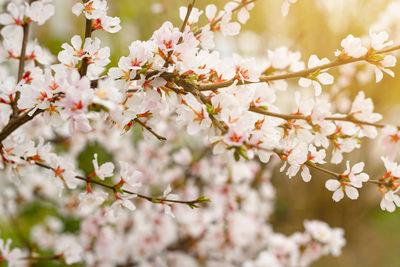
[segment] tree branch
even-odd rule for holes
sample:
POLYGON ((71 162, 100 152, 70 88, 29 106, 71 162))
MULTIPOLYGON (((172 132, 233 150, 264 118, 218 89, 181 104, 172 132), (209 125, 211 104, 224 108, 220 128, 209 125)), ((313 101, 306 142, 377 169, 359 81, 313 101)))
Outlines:
MULTIPOLYGON (((261 109, 262 108, 253 107, 249 107, 249 111, 268 116, 280 118, 286 120, 304 120, 308 121, 310 120, 310 116, 298 115, 294 115, 282 114, 261 109)), ((348 115, 344 117, 335 117, 331 116, 329 117, 325 117, 324 120, 337 121, 345 121, 355 123, 353 124, 358 124, 371 126, 379 128, 383 128, 387 125, 383 124, 374 123, 358 120, 351 116, 348 115)), ((400 129, 400 126, 397 126, 398 129, 400 129)))
MULTIPOLYGON (((232 85, 236 80, 238 85, 258 83, 264 82, 268 82, 276 80, 280 80, 293 78, 306 77, 311 74, 319 70, 324 70, 329 68, 343 65, 356 62, 365 61, 369 60, 369 54, 359 58, 337 59, 329 63, 312 68, 309 68, 301 71, 288 73, 284 74, 261 76, 258 82, 253 82, 237 80, 235 79, 227 81, 212 84, 208 84, 199 86, 199 91, 214 91, 232 85)), ((375 51, 376 54, 380 54, 387 53, 395 51, 400 50, 400 45, 389 48, 375 51)))
MULTIPOLYGON (((86 38, 90 38, 93 30, 92 25, 92 20, 90 19, 86 19, 85 33, 84 37, 84 41, 86 41, 86 38)), ((88 64, 89 64, 88 59, 86 56, 82 61, 82 64, 79 71, 80 71, 80 73, 81 77, 86 75, 87 74, 88 64)))
MULTIPOLYGON (((18 69, 17 82, 18 82, 22 79, 24 72, 25 63, 26 51, 27 46, 29 37, 29 32, 30 24, 27 22, 25 22, 22 27, 23 27, 23 37, 22 44, 20 52, 19 64, 18 69)), ((18 101, 20 97, 20 91, 16 91, 14 100, 12 103, 12 109, 13 111, 11 116, 12 120, 18 116, 18 101)))
POLYGON ((160 135, 153 131, 151 127, 148 126, 143 122, 137 118, 135 118, 134 121, 139 124, 144 128, 147 130, 157 138, 158 140, 163 141, 167 140, 166 138, 160 135))
MULTIPOLYGON (((200 197, 194 200, 188 201, 182 200, 178 200, 170 199, 162 197, 152 197, 141 194, 134 192, 128 190, 122 189, 122 192, 132 195, 134 195, 138 197, 144 199, 153 203, 161 204, 170 203, 184 204, 189 206, 192 207, 196 207, 196 204, 207 202, 211 201, 210 200, 206 198, 200 197)), ((111 190, 116 193, 116 189, 114 186, 103 183, 99 181, 94 180, 87 177, 79 176, 78 175, 73 178, 78 179, 84 181, 87 183, 95 184, 111 190)), ((43 163, 35 161, 35 163, 34 164, 40 167, 54 171, 54 168, 43 163)))

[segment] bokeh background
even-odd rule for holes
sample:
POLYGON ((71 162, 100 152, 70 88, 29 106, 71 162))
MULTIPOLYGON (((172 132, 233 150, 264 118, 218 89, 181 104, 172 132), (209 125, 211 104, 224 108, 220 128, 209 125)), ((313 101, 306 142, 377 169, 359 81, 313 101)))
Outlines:
MULTIPOLYGON (((347 243, 340 258, 326 257, 311 266, 361 266, 365 267, 386 266, 400 266, 399 240, 400 212, 389 213, 381 211, 379 207, 380 195, 376 187, 364 187, 357 202, 345 199, 338 203, 334 203, 331 198, 331 193, 324 188, 326 176, 320 173, 313 173, 313 180, 307 184, 297 177, 290 180, 276 170, 272 179, 277 191, 276 211, 270 219, 276 231, 289 235, 296 231, 303 229, 302 222, 306 219, 316 219, 326 221, 332 226, 344 228, 347 243)), ((320 57, 333 58, 334 51, 340 47, 340 41, 351 33, 356 36, 368 35, 370 26, 380 19, 380 15, 392 0, 300 0, 292 6, 287 17, 282 16, 280 10, 282 0, 257 0, 256 5, 247 24, 242 27, 242 33, 238 38, 217 36, 217 50, 226 56, 235 52, 248 56, 261 56, 269 50, 283 45, 302 53, 302 59, 306 61, 311 54, 316 54, 320 57)), ((117 35, 93 33, 102 39, 103 45, 112 46, 112 66, 116 65, 119 57, 128 54, 128 45, 136 39, 145 40, 151 37, 153 31, 158 28, 166 20, 170 20, 176 25, 180 25, 177 7, 188 4, 189 0, 110 0, 111 15, 120 16, 122 29, 117 35)), ((39 43, 48 48, 56 55, 62 43, 67 42, 76 34, 83 35, 84 27, 83 17, 77 17, 70 12, 72 5, 77 1, 53 0, 56 5, 56 15, 41 28, 35 28, 31 37, 38 39, 39 43)), ((386 76, 378 85, 372 78, 371 82, 361 83, 356 79, 349 86, 341 89, 341 93, 353 99, 360 89, 365 91, 367 96, 372 98, 376 106, 376 111, 385 115, 385 122, 400 124, 397 105, 400 101, 400 79, 386 76)), ((344 156, 353 163, 365 161, 367 173, 376 178, 383 174, 384 169, 379 159, 383 152, 375 142, 365 141, 361 149, 344 156)), ((27 236, 31 225, 49 214, 56 214, 55 210, 45 208, 42 204, 33 203, 19 217, 21 231, 27 236)), ((89 144, 79 158, 81 169, 89 168, 93 153, 99 153, 101 162, 109 159, 106 150, 95 144, 89 144)), ((199 0, 196 7, 202 8, 211 2, 222 8, 226 0, 211 1, 199 0)), ((8 222, 3 222, 1 228, 3 235, 15 236, 14 232, 6 226, 8 222)), ((78 223, 72 219, 65 224, 72 232, 79 227, 78 223)), ((345 169, 344 165, 329 167, 339 172, 345 169)), ((293 90, 289 90, 282 98, 293 98, 293 90)), ((400 32, 400 9, 399 11, 399 24, 389 31, 396 31, 397 26, 400 32)), ((326 93, 333 88, 324 87, 326 93)), ((332 73, 339 74, 338 70, 331 70, 332 73)), ((399 67, 394 72, 399 75, 399 67)), ((398 36, 395 42, 400 43, 398 36)), ((286 99, 279 100, 286 103, 286 99)))

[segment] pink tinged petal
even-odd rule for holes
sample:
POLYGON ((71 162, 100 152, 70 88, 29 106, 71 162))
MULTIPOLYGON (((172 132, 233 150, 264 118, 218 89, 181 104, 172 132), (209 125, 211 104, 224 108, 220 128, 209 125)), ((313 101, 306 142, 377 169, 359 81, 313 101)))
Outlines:
POLYGON ((108 74, 111 78, 116 79, 118 79, 124 76, 124 72, 119 68, 115 67, 109 69, 108 74))
POLYGON ((377 67, 375 67, 375 69, 376 83, 377 83, 381 81, 383 77, 383 72, 377 67))
POLYGON ((312 81, 313 86, 315 90, 315 96, 319 96, 321 94, 322 90, 322 88, 320 84, 318 84, 320 83, 316 81, 312 81))
POLYGON ((77 16, 79 16, 82 12, 83 8, 84 10, 84 5, 80 3, 75 3, 77 4, 73 5, 72 9, 72 13, 76 15, 77 16))
POLYGON ((302 177, 304 182, 308 182, 310 181, 312 177, 311 175, 308 167, 304 167, 302 173, 301 171, 301 175, 302 177))
POLYGON ((164 191, 163 194, 164 198, 165 197, 169 194, 171 193, 172 189, 169 183, 167 187, 164 191))
POLYGON ((170 206, 169 205, 165 205, 164 207, 164 211, 166 215, 170 215, 171 217, 175 218, 175 216, 172 212, 172 210, 170 206))
POLYGON ((181 6, 179 9, 179 16, 182 21, 185 19, 187 12, 187 7, 181 6))
POLYGON ((332 198, 335 202, 339 202, 342 198, 343 200, 344 194, 343 190, 344 189, 340 188, 338 189, 333 193, 332 198))
POLYGON ((128 200, 124 200, 122 204, 124 207, 132 211, 133 211, 137 208, 136 207, 132 202, 133 201, 128 200))
POLYGON ((325 85, 332 84, 333 84, 334 80, 333 76, 325 72, 320 74, 317 77, 320 82, 325 85))
POLYGON ((249 18, 250 16, 250 15, 246 8, 242 8, 239 12, 238 15, 238 19, 240 23, 245 24, 249 18))
POLYGON ((356 174, 357 173, 363 172, 362 171, 365 165, 364 162, 360 162, 356 164, 352 167, 352 172, 356 174))
POLYGON ((0 24, 4 25, 13 24, 14 22, 14 21, 11 15, 10 15, 6 13, 2 13, 4 14, 0 14, 0 24))
POLYGON ((339 181, 338 180, 330 179, 327 182, 326 180, 325 186, 329 191, 333 191, 337 190, 340 186, 341 185, 339 181))
POLYGON ((206 16, 210 21, 214 18, 215 18, 217 10, 217 7, 213 4, 211 4, 206 6, 205 11, 206 16))
POLYGON ((239 23, 235 22, 231 22, 224 25, 221 25, 221 31, 224 35, 231 36, 237 35, 240 31, 240 29, 241 27, 239 23))
POLYGON ((382 210, 386 210, 390 212, 393 212, 395 210, 395 206, 393 202, 386 199, 386 195, 389 193, 385 194, 380 203, 380 206, 382 210))
POLYGON ((280 172, 283 172, 285 169, 287 165, 287 161, 286 160, 282 166, 281 165, 280 172))
POLYGON ((312 80, 304 78, 300 78, 298 84, 302 87, 309 87, 311 85, 312 81, 312 80))
POLYGON ((386 55, 382 61, 380 63, 385 67, 394 67, 397 61, 396 57, 395 57, 391 55, 386 55))
POLYGON ((311 55, 308 62, 308 67, 311 68, 315 67, 319 65, 319 60, 317 56, 315 55, 311 55))
POLYGON ((78 35, 76 35, 71 38, 71 43, 74 49, 76 50, 80 49, 82 44, 82 40, 80 36, 78 35))
POLYGON ((263 151, 258 151, 258 155, 261 162, 265 163, 269 162, 270 158, 272 154, 271 152, 263 151))
POLYGON ((358 198, 359 196, 358 190, 356 188, 349 186, 345 186, 345 190, 346 194, 350 199, 354 200, 358 198))
POLYGON ((384 72, 392 77, 396 76, 395 75, 393 71, 389 69, 383 68, 382 69, 384 72))
POLYGON ((114 168, 114 164, 110 162, 105 162, 107 163, 102 164, 100 168, 101 172, 102 172, 104 177, 109 177, 113 175, 114 168))

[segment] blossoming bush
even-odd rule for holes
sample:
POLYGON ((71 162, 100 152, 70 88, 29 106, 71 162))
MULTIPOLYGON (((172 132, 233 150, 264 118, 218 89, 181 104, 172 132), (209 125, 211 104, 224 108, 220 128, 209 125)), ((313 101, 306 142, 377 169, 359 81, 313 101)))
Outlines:
MULTIPOLYGON (((167 21, 146 41, 133 41, 129 47, 129 54, 120 58, 117 67, 108 68, 112 48, 103 45, 95 32, 102 31, 112 34, 121 30, 120 19, 109 14, 107 0, 76 1, 71 12, 86 19, 84 36, 75 35, 62 45, 56 56, 29 37, 31 25, 43 25, 55 12, 51 0, 11 0, 5 4, 6 8, 0 16, 1 31, 0 108, 1 189, 0 193, 1 215, 10 219, 22 244, 17 247, 11 245, 12 239, 0 239, 0 260, 11 266, 26 266, 51 260, 69 265, 77 262, 85 266, 307 266, 325 255, 339 256, 345 243, 344 231, 317 220, 304 220, 304 228, 289 237, 274 231, 268 221, 274 207, 274 189, 270 181, 273 169, 277 167, 290 178, 298 176, 308 183, 314 174, 326 178, 325 187, 336 203, 344 198, 357 199, 363 186, 371 185, 382 193, 381 209, 392 212, 400 205, 399 188, 400 167, 394 160, 400 139, 399 127, 377 123, 383 117, 374 111, 372 100, 361 91, 353 101, 348 112, 340 113, 323 86, 336 83, 332 68, 353 68, 358 64, 366 64, 369 76, 379 82, 387 75, 394 76, 395 53, 400 47, 391 41, 388 32, 371 30, 368 36, 356 37, 350 34, 340 43, 330 59, 313 55, 303 61, 300 53, 282 47, 268 51, 265 61, 236 55, 223 58, 215 48, 214 35, 234 36, 240 34, 241 25, 247 22, 256 0, 236 0, 228 2, 219 10, 213 3, 202 10, 196 8, 194 0, 178 11, 182 24, 177 26, 167 21), (339 173, 329 170, 325 163, 339 164, 345 160, 343 155, 361 147, 365 138, 378 139, 388 152, 380 158, 387 171, 376 179, 364 172, 364 162, 346 162, 346 169, 339 173), (33 202, 47 203, 52 210, 51 214, 31 228, 29 239, 24 236, 15 217, 33 202), (296 92, 296 103, 289 113, 282 112, 277 102, 289 85, 289 80, 314 90, 311 98, 296 92), (104 150, 89 156, 92 160, 90 168, 76 165, 81 152, 89 142, 99 144, 104 150), (203 17, 207 21, 204 25, 198 20, 203 17), (76 227, 67 227, 71 221, 76 227)), ((289 6, 297 0, 283 0, 282 15, 288 15, 289 6)), ((347 78, 357 72, 346 69, 347 78)), ((346 86, 345 76, 337 86, 346 86)))

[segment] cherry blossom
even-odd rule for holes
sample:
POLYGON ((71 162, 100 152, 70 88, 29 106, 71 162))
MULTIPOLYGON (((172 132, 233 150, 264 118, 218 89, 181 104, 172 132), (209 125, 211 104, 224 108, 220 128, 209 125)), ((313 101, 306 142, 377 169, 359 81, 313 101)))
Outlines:
POLYGON ((331 191, 335 191, 332 197, 334 201, 339 202, 344 196, 344 192, 351 199, 358 199, 359 194, 356 188, 362 188, 362 183, 368 181, 369 177, 366 173, 361 173, 364 167, 364 163, 362 162, 356 164, 350 168, 349 161, 346 161, 347 169, 342 175, 341 173, 339 180, 333 179, 329 179, 325 184, 326 188, 331 191))
MULTIPOLYGON (((333 82, 333 76, 327 73, 326 74, 326 70, 322 70, 312 74, 306 78, 300 78, 299 83, 300 86, 304 87, 308 87, 312 84, 315 90, 315 95, 318 96, 321 94, 321 87, 320 83, 325 85, 332 84, 333 82)), ((308 62, 308 67, 311 68, 330 63, 328 62, 330 61, 326 58, 319 60, 317 56, 315 55, 311 55, 308 62)))
POLYGON ((107 177, 109 177, 113 176, 114 168, 114 164, 110 162, 107 162, 99 166, 98 161, 98 155, 96 154, 94 154, 94 158, 92 161, 94 168, 94 173, 99 179, 103 180, 107 177))

